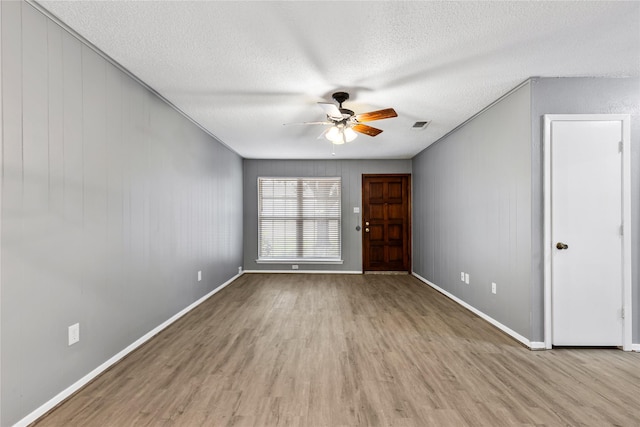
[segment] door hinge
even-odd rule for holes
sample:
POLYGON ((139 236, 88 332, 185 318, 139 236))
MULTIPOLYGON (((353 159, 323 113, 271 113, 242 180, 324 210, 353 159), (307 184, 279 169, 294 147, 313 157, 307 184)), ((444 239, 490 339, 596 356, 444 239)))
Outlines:
POLYGON ((625 317, 625 311, 624 307, 622 308, 621 309, 621 318, 624 319, 625 317))
POLYGON ((623 236, 624 234, 624 229, 623 225, 620 225, 620 235, 623 236))
POLYGON ((619 141, 619 152, 623 152, 623 141, 619 141))

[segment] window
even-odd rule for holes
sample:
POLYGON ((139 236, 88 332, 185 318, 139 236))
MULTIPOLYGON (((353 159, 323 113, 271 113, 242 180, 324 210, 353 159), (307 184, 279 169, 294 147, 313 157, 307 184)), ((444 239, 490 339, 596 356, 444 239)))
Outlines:
POLYGON ((259 177, 258 182, 258 261, 341 261, 341 178, 269 178, 259 177))

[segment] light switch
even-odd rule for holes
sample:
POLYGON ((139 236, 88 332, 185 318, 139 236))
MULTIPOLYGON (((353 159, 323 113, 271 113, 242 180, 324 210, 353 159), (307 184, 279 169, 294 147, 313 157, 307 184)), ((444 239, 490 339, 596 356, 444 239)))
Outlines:
POLYGON ((360 213, 360 208, 358 207, 354 207, 353 209, 353 213, 358 214, 360 213))

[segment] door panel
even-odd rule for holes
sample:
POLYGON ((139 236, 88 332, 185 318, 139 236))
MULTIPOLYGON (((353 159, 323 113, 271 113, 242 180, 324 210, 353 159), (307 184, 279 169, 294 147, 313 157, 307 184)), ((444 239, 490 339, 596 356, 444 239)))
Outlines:
POLYGON ((552 292, 552 345, 603 346, 622 346, 622 322, 621 311, 623 298, 622 263, 622 156, 619 145, 622 140, 622 127, 620 121, 554 121, 551 125, 551 182, 552 292), (555 246, 560 243, 566 244, 567 248, 560 249, 555 246))
POLYGON ((370 200, 375 201, 379 201, 383 199, 383 190, 384 186, 383 183, 373 182, 370 185, 369 190, 369 194, 370 200))
POLYGON ((384 240, 384 226, 382 225, 370 225, 369 228, 369 237, 370 241, 377 242, 383 242, 384 240))
POLYGON ((371 205, 369 209, 369 213, 368 218, 371 220, 384 220, 384 205, 379 202, 377 202, 378 204, 371 205))
POLYGON ((389 192, 388 199, 389 201, 393 200, 395 203, 402 202, 402 183, 399 183, 391 182, 389 183, 388 184, 388 194, 389 192))
POLYGON ((389 246, 389 260, 392 264, 393 263, 401 262, 403 257, 403 251, 401 246, 389 246))
POLYGON ((402 221, 404 218, 406 213, 405 213, 403 209, 404 209, 403 205, 401 203, 399 204, 389 204, 388 207, 388 219, 391 220, 398 220, 402 221))
POLYGON ((363 175, 363 271, 410 271, 410 175, 363 175))
POLYGON ((403 235, 402 230, 402 225, 396 225, 392 224, 388 226, 388 235, 389 241, 401 241, 403 235))

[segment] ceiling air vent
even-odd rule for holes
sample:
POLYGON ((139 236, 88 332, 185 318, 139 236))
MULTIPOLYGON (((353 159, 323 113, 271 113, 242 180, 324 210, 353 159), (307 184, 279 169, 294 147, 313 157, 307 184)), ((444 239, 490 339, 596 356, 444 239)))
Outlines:
POLYGON ((430 121, 417 121, 413 124, 412 129, 415 130, 422 130, 426 128, 430 123, 430 121))

